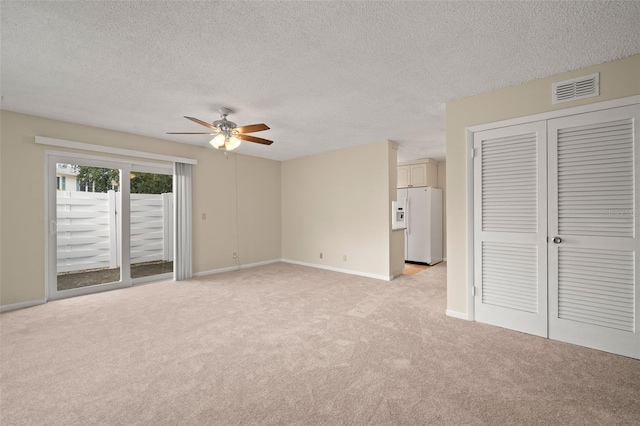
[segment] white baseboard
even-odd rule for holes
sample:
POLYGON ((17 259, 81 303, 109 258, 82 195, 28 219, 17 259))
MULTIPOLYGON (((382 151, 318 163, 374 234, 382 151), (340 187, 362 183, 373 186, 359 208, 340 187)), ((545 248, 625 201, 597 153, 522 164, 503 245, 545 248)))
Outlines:
POLYGON ((450 317, 466 320, 470 319, 468 317, 468 313, 463 313, 447 309, 446 311, 446 315, 450 317))
POLYGON ((193 273, 193 277, 198 277, 227 272, 237 270, 241 269, 240 268, 239 266, 231 266, 233 267, 228 267, 211 270, 197 272, 193 273))
POLYGON ((282 259, 272 259, 272 260, 257 262, 248 264, 244 264, 240 265, 240 269, 244 269, 254 267, 265 265, 282 262, 282 259))
POLYGON ((447 259, 446 257, 445 257, 443 257, 443 261, 445 261, 446 263, 447 259))
POLYGON ((199 277, 203 276, 228 272, 241 269, 245 269, 258 266, 276 263, 283 261, 280 259, 274 259, 272 260, 264 261, 247 264, 242 264, 234 266, 205 271, 193 273, 193 277, 199 277))
POLYGON ((11 304, 5 305, 0 306, 0 312, 5 312, 20 309, 26 308, 43 304, 47 303, 47 299, 42 299, 40 300, 34 300, 30 301, 11 304))
POLYGON ((380 275, 357 271, 345 269, 337 268, 329 266, 303 262, 293 260, 289 259, 281 259, 282 262, 304 266, 327 270, 348 274, 366 277, 386 281, 390 281, 394 278, 392 276, 388 276, 380 275))

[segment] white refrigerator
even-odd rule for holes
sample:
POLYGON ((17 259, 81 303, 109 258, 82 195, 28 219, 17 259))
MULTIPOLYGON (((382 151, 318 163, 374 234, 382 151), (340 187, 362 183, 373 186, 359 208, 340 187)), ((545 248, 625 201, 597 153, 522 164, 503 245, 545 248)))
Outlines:
POLYGON ((405 236, 405 261, 411 262, 424 263, 431 265, 441 262, 443 257, 442 200, 442 190, 430 187, 414 187, 410 188, 402 188, 397 190, 398 203, 405 206, 406 223, 405 236))

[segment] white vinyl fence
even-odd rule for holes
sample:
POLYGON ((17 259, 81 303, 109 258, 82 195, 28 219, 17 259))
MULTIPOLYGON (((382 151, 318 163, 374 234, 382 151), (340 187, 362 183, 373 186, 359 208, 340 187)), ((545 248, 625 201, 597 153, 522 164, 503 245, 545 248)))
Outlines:
MULTIPOLYGON (((57 269, 59 273, 98 268, 119 268, 120 224, 119 216, 120 210, 120 194, 113 191, 106 193, 96 193, 72 191, 57 191, 57 269)), ((147 194, 131 194, 131 212, 130 216, 131 238, 131 263, 137 263, 162 260, 167 261, 173 260, 173 200, 172 193, 155 195, 147 194)))

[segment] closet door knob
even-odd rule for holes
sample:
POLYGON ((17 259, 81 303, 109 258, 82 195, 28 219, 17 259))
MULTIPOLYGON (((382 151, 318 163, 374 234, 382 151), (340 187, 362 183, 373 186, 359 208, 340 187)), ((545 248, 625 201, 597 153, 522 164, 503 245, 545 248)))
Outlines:
POLYGON ((556 244, 560 244, 562 241, 563 240, 559 237, 557 235, 554 239, 553 237, 553 242, 556 244))

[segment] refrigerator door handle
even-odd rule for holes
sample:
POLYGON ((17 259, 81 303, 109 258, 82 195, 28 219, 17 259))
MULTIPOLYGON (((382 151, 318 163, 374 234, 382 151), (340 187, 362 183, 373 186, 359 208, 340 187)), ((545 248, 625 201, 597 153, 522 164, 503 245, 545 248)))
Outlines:
POLYGON ((405 202, 406 206, 405 212, 406 224, 407 235, 411 234, 410 233, 410 200, 407 193, 407 197, 405 202))

